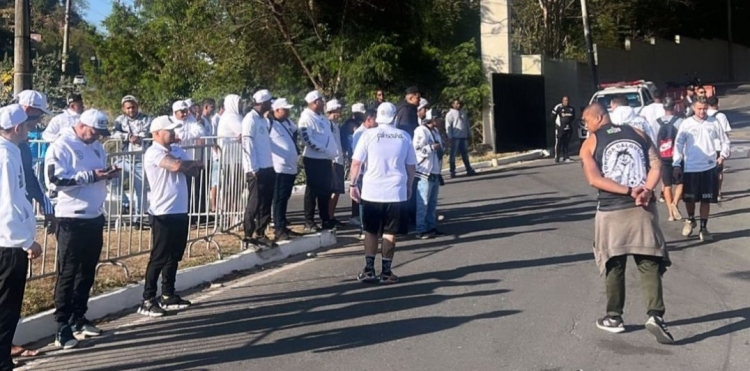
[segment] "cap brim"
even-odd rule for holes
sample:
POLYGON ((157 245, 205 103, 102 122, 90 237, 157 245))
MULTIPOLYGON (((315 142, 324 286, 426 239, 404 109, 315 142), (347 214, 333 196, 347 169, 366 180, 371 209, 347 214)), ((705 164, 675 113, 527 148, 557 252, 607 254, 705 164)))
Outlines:
POLYGON ((102 136, 107 137, 111 135, 110 131, 107 129, 95 129, 95 130, 98 134, 102 136))
POLYGON ((51 114, 51 111, 46 108, 38 107, 36 107, 32 106, 32 107, 40 110, 46 114, 51 114))
POLYGON ((286 105, 278 107, 275 107, 273 108, 274 110, 279 109, 290 109, 294 107, 294 106, 290 104, 291 105, 286 105))
POLYGON ((389 117, 377 116, 375 121, 379 124, 389 124, 393 122, 395 118, 396 117, 389 117))

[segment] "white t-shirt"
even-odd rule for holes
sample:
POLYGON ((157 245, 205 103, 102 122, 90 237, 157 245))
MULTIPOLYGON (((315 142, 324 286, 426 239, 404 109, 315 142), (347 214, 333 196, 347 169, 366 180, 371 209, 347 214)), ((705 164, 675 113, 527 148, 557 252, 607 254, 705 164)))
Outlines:
POLYGON ((172 172, 160 166, 161 161, 168 155, 180 160, 191 160, 189 156, 182 148, 177 145, 171 145, 169 149, 158 143, 154 142, 146 151, 144 155, 144 169, 150 189, 148 196, 149 204, 148 213, 156 216, 174 214, 188 214, 188 200, 189 198, 187 180, 185 174, 180 172, 172 172))
POLYGON ((270 124, 268 120, 260 115, 257 111, 253 109, 245 117, 242 122, 243 169, 245 173, 256 173, 261 169, 272 168, 273 164, 271 147, 270 130, 270 124))
POLYGON ((273 120, 270 134, 273 165, 275 173, 290 174, 297 174, 298 170, 297 166, 298 154, 294 135, 297 131, 297 127, 288 119, 283 121, 273 120))
POLYGON ((411 138, 407 133, 390 125, 379 125, 379 127, 364 131, 355 148, 352 159, 365 164, 367 170, 363 178, 363 184, 361 194, 361 198, 366 201, 384 203, 402 202, 407 200, 407 189, 408 179, 407 166, 416 166, 416 157, 411 138))

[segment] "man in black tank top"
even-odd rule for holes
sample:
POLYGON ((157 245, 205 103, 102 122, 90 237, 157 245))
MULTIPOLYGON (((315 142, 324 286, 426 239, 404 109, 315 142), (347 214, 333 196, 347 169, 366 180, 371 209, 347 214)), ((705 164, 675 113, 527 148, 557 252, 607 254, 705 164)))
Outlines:
POLYGON ((598 190, 598 205, 595 220, 594 254, 600 274, 604 274, 607 298, 607 314, 595 322, 598 328, 613 333, 619 333, 625 330, 622 317, 625 297, 625 269, 628 255, 632 255, 640 271, 643 294, 646 301, 648 318, 645 327, 661 343, 675 342, 663 319, 665 308, 662 293, 662 276, 670 262, 664 238, 659 226, 655 203, 652 203, 653 191, 660 181, 661 160, 651 140, 643 132, 626 125, 613 125, 607 111, 600 103, 594 103, 584 110, 583 117, 587 129, 591 134, 583 143, 580 152, 585 177, 591 186, 598 190))

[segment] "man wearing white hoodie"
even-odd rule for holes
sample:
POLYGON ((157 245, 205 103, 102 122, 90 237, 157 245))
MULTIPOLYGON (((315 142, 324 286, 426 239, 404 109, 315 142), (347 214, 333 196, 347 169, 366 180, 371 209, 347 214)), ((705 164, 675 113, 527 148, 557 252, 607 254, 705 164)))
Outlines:
POLYGON ((676 137, 673 155, 674 178, 683 179, 684 188, 683 197, 688 214, 682 233, 685 237, 692 235, 694 229, 697 225, 695 218, 695 204, 700 201, 700 228, 699 237, 701 241, 712 241, 713 237, 707 229, 707 224, 710 212, 710 204, 717 202, 718 179, 717 174, 717 165, 723 165, 724 160, 730 156, 729 140, 715 118, 708 116, 707 111, 709 106, 705 98, 699 97, 694 100, 692 106, 693 116, 684 120, 680 127, 676 137))
POLYGON ((656 134, 651 126, 646 119, 638 115, 634 109, 628 105, 627 97, 620 95, 616 95, 610 102, 611 111, 609 115, 613 124, 618 125, 627 125, 642 131, 648 136, 652 143, 656 143, 656 134))
POLYGON ((62 113, 52 118, 51 120, 42 134, 43 139, 48 142, 54 142, 59 136, 63 130, 72 127, 77 123, 84 108, 83 100, 79 94, 72 94, 67 99, 68 108, 62 113))
POLYGON ((242 169, 242 150, 241 146, 242 124, 243 118, 241 114, 244 110, 240 95, 230 94, 225 97, 223 104, 224 109, 218 121, 217 130, 217 144, 220 150, 220 160, 221 166, 215 166, 212 172, 212 184, 216 184, 216 191, 212 190, 214 202, 221 211, 227 213, 235 213, 240 212, 237 201, 231 195, 244 187, 245 179, 242 169), (220 192, 218 188, 222 188, 221 203, 218 199, 220 192))
POLYGON ((332 224, 329 209, 333 171, 333 161, 337 155, 337 145, 331 129, 331 124, 324 115, 325 102, 322 95, 315 90, 306 95, 305 100, 309 106, 301 114, 299 122, 300 137, 304 146, 303 157, 307 185, 304 198, 305 232, 310 233, 320 231, 314 220, 315 208, 317 204, 323 229, 332 229, 336 226, 332 224))
POLYGON ((99 110, 91 109, 84 112, 75 126, 64 130, 56 141, 51 144, 46 154, 47 178, 48 187, 54 185, 58 200, 55 211, 59 226, 56 232, 58 269, 55 290, 55 320, 59 326, 55 340, 56 346, 67 349, 77 346, 73 332, 86 336, 99 336, 102 331, 90 323, 85 317, 90 291, 93 285, 99 256, 103 247, 104 205, 107 194, 106 181, 120 176, 120 169, 106 166, 107 155, 98 139, 109 136, 107 116, 99 110))
POLYGON ((272 109, 271 94, 268 90, 263 89, 256 92, 253 96, 253 107, 242 121, 243 168, 246 178, 248 197, 244 218, 244 226, 245 242, 256 246, 269 247, 276 247, 275 243, 266 236, 266 231, 271 219, 271 211, 275 182, 275 175, 273 163, 270 131, 271 133, 271 122, 264 116, 272 109))
POLYGON ((36 225, 32 206, 26 197, 26 186, 20 148, 18 146, 27 139, 29 128, 35 126, 35 120, 29 120, 29 117, 21 106, 14 104, 0 109, 0 160, 3 165, 0 169, 0 204, 5 213, 0 214, 0 370, 12 370, 14 366, 11 357, 12 342, 21 313, 29 259, 38 257, 41 253, 41 246, 34 241, 36 225))

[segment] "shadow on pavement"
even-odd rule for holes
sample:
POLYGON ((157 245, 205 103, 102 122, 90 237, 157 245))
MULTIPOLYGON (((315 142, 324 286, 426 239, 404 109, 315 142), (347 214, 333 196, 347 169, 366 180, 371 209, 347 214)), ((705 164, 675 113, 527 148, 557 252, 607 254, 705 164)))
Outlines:
POLYGON ((436 294, 440 289, 452 287, 476 287, 480 285, 498 285, 499 280, 478 280, 462 282, 449 282, 442 280, 430 282, 418 282, 429 277, 410 277, 406 284, 393 286, 367 286, 355 282, 306 290, 221 300, 190 309, 198 314, 171 317, 153 321, 120 335, 103 338, 91 348, 81 349, 73 353, 58 356, 67 368, 83 367, 96 370, 158 368, 162 370, 193 369, 204 366, 307 352, 321 352, 362 347, 444 331, 477 320, 498 318, 518 313, 518 310, 498 310, 481 314, 461 316, 435 316, 384 321, 377 319, 356 326, 338 327, 346 321, 436 305, 446 301, 498 295, 509 292, 506 288, 467 292, 455 295, 436 294), (303 333, 261 343, 273 333, 324 324, 333 324, 332 328, 314 332, 298 331, 303 333), (163 359, 170 351, 163 346, 167 344, 195 348, 194 353, 163 359), (113 367, 111 358, 97 357, 96 352, 112 352, 127 345, 127 351, 117 353, 118 365, 113 367), (122 344, 125 338, 138 340, 129 344, 122 344), (293 300, 279 303, 268 303, 275 300, 293 300))
POLYGON ((707 332, 694 335, 687 338, 677 340, 674 345, 683 345, 697 343, 712 337, 722 336, 744 330, 750 328, 750 307, 711 314, 688 319, 677 320, 670 323, 670 326, 682 326, 696 324, 719 321, 727 321, 740 318, 741 321, 731 323, 707 332))

